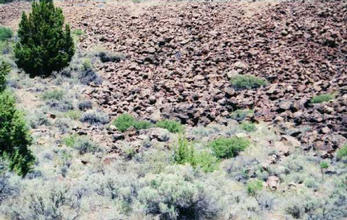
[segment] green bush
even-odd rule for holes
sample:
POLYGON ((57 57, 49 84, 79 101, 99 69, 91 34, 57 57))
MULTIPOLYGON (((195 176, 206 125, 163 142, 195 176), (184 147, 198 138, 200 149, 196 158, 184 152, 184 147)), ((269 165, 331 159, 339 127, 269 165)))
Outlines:
POLYGON ((254 124, 250 122, 244 122, 241 124, 241 128, 246 131, 248 132, 252 132, 256 130, 256 128, 255 124, 254 124))
POLYGON ((199 168, 204 171, 207 172, 211 172, 217 169, 218 167, 218 162, 219 164, 218 158, 217 158, 209 152, 205 151, 200 151, 200 152, 195 150, 193 145, 185 138, 180 137, 178 141, 178 146, 175 148, 174 153, 174 161, 179 164, 189 164, 193 167, 195 168, 199 168))
POLYGON ((148 128, 152 127, 152 123, 151 123, 147 121, 135 121, 134 125, 132 126, 134 126, 136 130, 148 129, 148 128))
POLYGON ((0 61, 0 93, 4 91, 6 87, 6 78, 8 74, 10 71, 10 65, 4 62, 0 61))
POLYGON ((65 113, 65 117, 75 120, 79 120, 80 119, 82 114, 81 111, 75 110, 71 110, 65 113))
POLYGON ((338 159, 347 158, 347 142, 342 148, 338 149, 337 153, 337 157, 338 159))
POLYGON ((138 200, 144 208, 144 212, 150 217, 145 216, 141 219, 168 219, 172 220, 177 219, 224 219, 217 215, 221 210, 219 201, 215 196, 216 188, 213 186, 204 187, 204 183, 196 179, 192 174, 187 174, 186 167, 176 166, 170 170, 157 174, 149 174, 139 180, 142 187, 138 190, 138 200))
POLYGON ((233 137, 231 138, 220 138, 216 139, 209 143, 209 147, 211 147, 216 157, 221 158, 230 158, 236 156, 239 152, 244 150, 244 149, 250 145, 250 141, 248 139, 244 138, 233 137))
POLYGON ((326 161, 322 161, 320 164, 320 168, 323 169, 327 169, 329 166, 327 162, 326 161))
POLYGON ((73 34, 77 36, 80 36, 84 35, 84 34, 83 30, 79 29, 76 29, 72 31, 72 35, 73 34))
POLYGON ((137 121, 132 115, 128 114, 122 114, 116 118, 113 122, 113 123, 119 131, 123 132, 127 130, 131 127, 134 127, 136 130, 147 129, 151 127, 152 127, 152 123, 151 123, 147 121, 137 121))
POLYGON ((124 132, 134 125, 135 121, 136 121, 134 117, 132 115, 128 114, 122 114, 116 118, 113 123, 113 124, 119 131, 124 132))
POLYGON ((252 89, 267 85, 267 81, 264 79, 260 78, 250 75, 238 75, 231 78, 231 82, 232 86, 236 89, 252 89))
POLYGON ((316 96, 311 99, 311 103, 315 104, 320 103, 326 102, 331 100, 334 99, 334 95, 332 94, 322 94, 317 96, 316 96))
POLYGON ((183 131, 183 127, 179 122, 171 120, 161 120, 163 121, 159 121, 156 123, 156 127, 162 128, 166 129, 172 133, 179 133, 183 131))
POLYGON ((67 137, 63 139, 63 142, 66 146, 71 147, 79 151, 80 154, 82 155, 86 153, 94 153, 101 150, 100 149, 95 143, 94 143, 89 139, 87 137, 76 135, 78 134, 72 134, 74 135, 67 136, 67 137))
POLYGON ((247 187, 247 191, 249 195, 254 196, 255 196, 258 191, 262 190, 263 186, 263 182, 257 179, 256 180, 252 180, 248 182, 247 187))
POLYGON ((219 162, 218 158, 211 154, 210 152, 206 151, 202 151, 198 152, 195 152, 194 156, 190 164, 195 168, 197 167, 204 171, 205 172, 212 172, 217 169, 218 169, 219 162))
POLYGON ((57 89, 49 91, 48 91, 43 94, 42 97, 43 100, 55 100, 59 101, 63 99, 64 95, 64 92, 62 90, 58 90, 57 89))
POLYGON ((28 17, 25 13, 23 13, 18 32, 19 42, 16 44, 15 51, 16 62, 19 67, 24 69, 28 73, 34 76, 38 75, 41 76, 45 76, 49 75, 54 71, 59 71, 68 65, 71 60, 74 53, 74 45, 69 26, 65 24, 65 30, 63 30, 64 18, 62 11, 60 8, 55 7, 52 0, 41 0, 38 2, 34 1, 32 4, 32 10, 28 17))
POLYGON ((10 169, 14 171, 20 175, 26 175, 30 171, 32 166, 34 162, 34 157, 28 147, 30 146, 32 140, 29 133, 29 130, 26 124, 23 116, 15 107, 15 99, 11 96, 9 92, 5 91, 0 94, 0 156, 8 160, 10 169))
POLYGON ((176 163, 181 164, 189 163, 193 160, 194 154, 194 147, 189 142, 186 138, 180 137, 179 137, 178 141, 178 145, 174 151, 174 159, 176 163))
POLYGON ((13 33, 11 29, 9 28, 4 27, 0 26, 0 41, 4 41, 10 39, 13 35, 13 33))

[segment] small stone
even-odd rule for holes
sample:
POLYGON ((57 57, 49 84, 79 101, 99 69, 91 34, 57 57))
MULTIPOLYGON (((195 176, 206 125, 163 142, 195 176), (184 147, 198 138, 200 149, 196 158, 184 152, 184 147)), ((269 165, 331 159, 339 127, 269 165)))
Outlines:
POLYGON ((327 134, 330 133, 330 129, 327 127, 323 127, 321 130, 321 131, 323 134, 327 134))
POLYGON ((290 101, 284 101, 282 102, 281 102, 279 106, 281 108, 279 109, 285 110, 289 110, 292 104, 290 101))
POLYGON ((154 96, 150 96, 149 99, 150 104, 155 104, 156 102, 156 97, 154 96))
POLYGON ((121 140, 124 140, 125 137, 124 134, 120 133, 117 133, 112 136, 114 142, 121 140))
POLYGON ((275 190, 277 189, 279 185, 279 181, 280 181, 278 177, 276 176, 269 176, 267 180, 266 184, 271 190, 275 190))

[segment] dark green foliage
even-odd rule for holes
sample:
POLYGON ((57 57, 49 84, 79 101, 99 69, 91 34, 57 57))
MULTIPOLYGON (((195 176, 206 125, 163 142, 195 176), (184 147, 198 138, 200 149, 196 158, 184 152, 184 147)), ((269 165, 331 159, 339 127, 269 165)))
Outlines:
POLYGON ((326 102, 331 100, 334 99, 334 95, 332 94, 322 94, 317 96, 316 96, 311 99, 311 103, 315 104, 320 103, 326 102))
POLYGON ((252 75, 238 75, 231 78, 231 82, 232 86, 236 89, 252 89, 264 86, 267 84, 266 80, 256 77, 252 75))
POLYGON ((9 168, 14 171, 20 175, 24 175, 29 172, 34 161, 34 157, 28 147, 31 145, 31 138, 28 129, 21 113, 15 109, 15 100, 7 91, 0 93, 0 155, 9 161, 9 168))
POLYGON ((116 118, 117 119, 113 121, 113 123, 119 131, 124 132, 130 128, 133 127, 137 130, 147 129, 151 127, 152 127, 152 123, 151 123, 147 121, 137 121, 132 115, 128 114, 122 114, 116 118))
POLYGON ((46 1, 42 0, 39 2, 32 2, 32 11, 28 16, 24 13, 22 14, 22 18, 19 26, 18 35, 20 39, 15 48, 15 53, 17 65, 28 73, 34 76, 38 75, 41 76, 45 76, 49 75, 54 71, 58 71, 67 66, 71 60, 74 53, 74 44, 70 33, 70 29, 68 25, 65 25, 65 30, 63 30, 64 21, 64 17, 61 9, 54 6, 53 1, 46 1))
POLYGON ((322 161, 320 164, 320 168, 323 169, 327 169, 329 166, 327 162, 326 161, 322 161))
POLYGON ((72 33, 77 36, 82 36, 84 34, 83 30, 79 29, 75 29, 75 31, 74 29, 72 33))
POLYGON ((10 65, 4 62, 0 61, 0 93, 4 91, 6 87, 6 78, 8 74, 10 71, 10 65))
POLYGON ((220 138, 216 139, 209 143, 209 147, 211 147, 215 154, 217 158, 230 158, 236 156, 239 152, 243 150, 250 145, 250 141, 248 139, 244 138, 233 137, 231 138, 220 138))
POLYGON ((117 117, 115 121, 113 123, 119 131, 123 132, 127 130, 134 125, 135 121, 136 121, 134 117, 129 114, 121 114, 121 115, 117 117))
POLYGON ((11 29, 9 28, 4 27, 0 26, 0 41, 4 41, 10 39, 13 35, 13 33, 11 29))
POLYGON ((152 127, 152 123, 151 123, 147 121, 136 121, 133 126, 134 126, 136 130, 148 129, 148 128, 152 127))
POLYGON ((344 146, 340 148, 337 152, 337 158, 340 159, 347 158, 347 143, 345 144, 344 145, 344 146))
POLYGON ((162 128, 166 129, 172 133, 179 133, 183 131, 183 127, 179 122, 171 120, 161 120, 163 121, 159 121, 156 123, 156 127, 162 128))

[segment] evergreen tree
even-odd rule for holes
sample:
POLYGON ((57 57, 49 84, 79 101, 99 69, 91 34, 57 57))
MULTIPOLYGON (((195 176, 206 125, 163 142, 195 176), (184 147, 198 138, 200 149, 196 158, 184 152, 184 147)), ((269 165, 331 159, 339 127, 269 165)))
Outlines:
POLYGON ((29 131, 28 127, 27 127, 22 113, 16 110, 15 104, 15 100, 13 97, 8 91, 5 91, 0 93, 0 157, 9 160, 9 168, 14 171, 20 175, 24 175, 29 172, 35 160, 33 155, 29 148, 28 148, 31 144, 32 140, 29 131))
POLYGON ((0 60, 0 93, 4 91, 6 87, 6 78, 7 76, 10 71, 10 65, 0 60))
POLYGON ((32 12, 27 16, 24 12, 19 26, 18 35, 20 40, 16 45, 15 50, 16 62, 19 67, 24 69, 28 73, 34 76, 38 75, 43 76, 49 75, 54 71, 59 71, 69 64, 74 53, 74 44, 71 35, 69 25, 65 25, 65 31, 64 28, 64 17, 61 9, 54 6, 52 0, 41 0, 38 2, 32 2, 32 12))

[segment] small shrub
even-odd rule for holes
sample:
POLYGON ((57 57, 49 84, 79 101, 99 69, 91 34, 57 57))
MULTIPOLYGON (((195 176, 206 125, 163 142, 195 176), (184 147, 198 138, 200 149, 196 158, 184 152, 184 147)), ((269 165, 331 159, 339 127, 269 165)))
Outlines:
POLYGON ((48 91, 43 94, 42 97, 43 100, 58 100, 58 101, 62 100, 64 96, 64 92, 62 90, 58 90, 56 89, 54 90, 48 91))
POLYGON ((238 121, 242 121, 248 117, 253 115, 253 110, 246 109, 242 110, 243 109, 239 109, 237 110, 233 112, 232 111, 231 118, 238 121))
POLYGON ((78 135, 76 134, 72 134, 74 135, 70 135, 64 138, 62 141, 65 145, 69 147, 73 147, 74 146, 76 141, 78 137, 78 135))
POLYGON ((26 175, 30 171, 32 166, 34 162, 34 157, 31 152, 29 148, 31 144, 32 140, 22 114, 16 110, 15 105, 15 99, 7 92, 5 91, 0 94, 0 156, 8 160, 10 169, 14 171, 20 175, 26 175))
POLYGON ((11 52, 12 48, 11 46, 12 46, 10 42, 6 41, 0 41, 0 55, 3 54, 3 55, 8 54, 11 52))
POLYGON ((209 143, 209 147, 211 147, 215 155, 219 158, 230 158, 236 156, 239 152, 243 150, 250 145, 250 141, 248 139, 244 138, 232 137, 234 138, 219 138, 209 143))
POLYGON ((247 191, 250 196, 254 196, 256 195, 258 191, 262 190, 263 186, 263 182, 257 179, 256 180, 252 180, 248 182, 247 187, 247 191))
POLYGON ((204 171, 205 172, 212 172, 217 169, 218 169, 219 162, 218 158, 211 154, 210 152, 206 151, 202 151, 200 152, 196 152, 193 157, 191 163, 191 164, 194 168, 197 167, 204 171))
POLYGON ((119 131, 124 132, 134 125, 136 121, 134 117, 132 115, 125 113, 126 114, 122 114, 115 119, 113 123, 113 124, 119 131))
POLYGON ((151 127, 152 127, 152 123, 151 123, 147 121, 137 121, 132 115, 125 113, 126 114, 122 114, 116 118, 113 122, 113 124, 119 131, 124 132, 130 128, 133 127, 137 130, 147 129, 151 127))
POLYGON ((188 176, 185 172, 184 167, 174 167, 175 171, 147 175, 139 181, 143 187, 138 191, 138 199, 145 209, 145 213, 154 215, 152 219, 221 219, 217 216, 220 210, 217 200, 212 193, 202 187, 201 182, 195 180, 192 176, 188 176))
POLYGON ((304 185, 308 188, 316 188, 318 187, 317 182, 315 179, 311 178, 308 178, 304 181, 304 185))
POLYGON ((100 149, 96 144, 91 141, 86 137, 83 137, 76 134, 72 134, 74 135, 67 136, 67 137, 63 139, 63 142, 66 146, 71 147, 79 151, 80 154, 82 155, 86 153, 94 153, 100 151, 100 149))
POLYGON ((231 82, 232 86, 236 89, 252 89, 257 88, 263 86, 265 86, 267 83, 265 79, 259 78, 252 75, 238 75, 231 78, 231 82))
POLYGON ((100 111, 94 111, 90 110, 82 114, 82 117, 80 119, 81 122, 85 122, 90 124, 93 125, 101 125, 109 123, 109 116, 106 114, 100 111))
POLYGON ((322 161, 320 164, 320 168, 323 169, 327 169, 329 166, 327 162, 326 161, 322 161))
POLYGON ((166 129, 172 133, 179 133, 183 131, 183 127, 179 122, 171 120, 161 120, 163 121, 159 121, 156 123, 156 127, 162 128, 166 129))
POLYGON ((81 117, 81 112, 79 111, 73 110, 71 110, 65 113, 65 117, 67 117, 74 120, 79 120, 81 117))
POLYGON ((4 27, 0 26, 0 41, 4 41, 10 39, 13 35, 13 33, 11 29, 9 28, 4 27))
POLYGON ((87 85, 94 83, 95 85, 99 85, 102 84, 102 80, 98 74, 93 70, 91 62, 89 60, 85 60, 83 63, 83 68, 80 70, 78 78, 82 84, 87 85))
POLYGON ((191 163, 192 159, 193 161, 194 153, 194 147, 189 142, 186 138, 180 137, 179 137, 178 141, 178 145, 174 151, 174 159, 176 163, 180 164, 191 163))
POLYGON ((11 69, 9 64, 8 64, 4 62, 0 61, 0 93, 4 91, 6 87, 6 80, 7 76, 9 73, 11 69))
POLYGON ((302 213, 302 212, 299 206, 297 205, 293 205, 289 206, 285 209, 286 213, 290 214, 293 218, 298 219, 301 217, 302 213))
POLYGON ((342 159, 347 158, 347 142, 342 148, 338 149, 337 153, 337 157, 338 159, 342 159))
POLYGON ((58 128, 61 133, 64 134, 68 132, 70 128, 70 126, 71 120, 64 118, 60 118, 55 121, 54 126, 58 128))
POLYGON ((78 103, 78 109, 82 111, 89 110, 87 109, 92 109, 92 102, 88 100, 86 101, 82 101, 78 103))
POLYGON ((315 104, 320 103, 326 102, 331 100, 334 99, 334 95, 332 94, 322 94, 317 96, 316 96, 311 99, 311 103, 315 104))
POLYGON ((47 104, 51 109, 61 112, 66 112, 72 110, 73 110, 74 107, 73 106, 71 102, 69 101, 63 100, 61 101, 51 100, 47 102, 47 104))
POLYGON ((18 34, 19 40, 15 48, 15 56, 17 65, 31 75, 48 76, 54 71, 60 71, 69 64, 74 54, 74 43, 70 31, 70 27, 66 24, 64 29, 64 18, 62 10, 59 8, 55 7, 53 1, 49 0, 42 0, 38 2, 34 1, 32 4, 32 10, 28 17, 23 11, 21 22, 20 20, 18 34))
POLYGON ((179 164, 189 164, 193 167, 195 168, 199 168, 205 172, 211 172, 217 169, 218 167, 218 162, 219 164, 218 158, 217 158, 209 152, 205 151, 200 151, 200 152, 195 150, 193 145, 185 138, 180 137, 178 140, 178 145, 174 151, 174 155, 173 157, 175 162, 179 164))
POLYGON ((248 132, 252 132, 256 130, 256 128, 255 124, 254 124, 250 122, 244 122, 241 124, 241 128, 246 131, 248 132))
POLYGON ((81 36, 85 34, 83 30, 79 29, 76 29, 72 31, 72 34, 77 36, 81 36))
POLYGON ((100 149, 99 147, 88 139, 86 138, 78 138, 75 143, 73 147, 78 150, 81 155, 87 153, 94 153, 99 151, 100 149))
POLYGON ((97 55, 100 57, 100 61, 104 63, 107 62, 120 62, 120 61, 125 59, 124 55, 120 54, 110 54, 112 53, 102 51, 97 55))
POLYGON ((50 123, 46 115, 42 113, 39 113, 35 112, 33 116, 29 119, 30 127, 34 129, 38 127, 39 126, 46 125, 50 125, 50 123))
POLYGON ((136 121, 133 126, 134 126, 136 130, 140 130, 147 129, 152 127, 152 123, 151 123, 147 121, 136 121))

